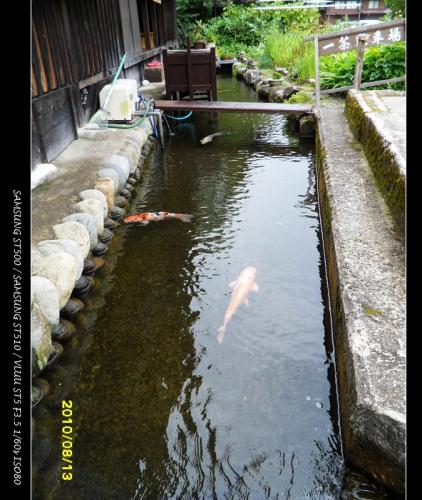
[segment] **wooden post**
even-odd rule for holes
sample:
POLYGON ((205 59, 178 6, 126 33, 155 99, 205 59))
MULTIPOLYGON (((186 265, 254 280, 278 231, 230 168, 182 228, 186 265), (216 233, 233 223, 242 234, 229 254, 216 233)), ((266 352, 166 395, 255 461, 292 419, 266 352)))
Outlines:
POLYGON ((216 51, 215 47, 211 47, 210 50, 210 59, 211 81, 211 100, 216 101, 217 99, 217 91, 216 70, 216 51))
POLYGON ((358 38, 358 51, 355 69, 353 88, 357 90, 360 89, 362 73, 364 59, 364 55, 365 45, 367 40, 367 36, 361 34, 358 38))
POLYGON ((318 37, 316 34, 314 37, 315 64, 315 81, 316 97, 317 109, 319 109, 320 105, 320 85, 319 64, 319 50, 318 37))
POLYGON ((191 48, 191 43, 190 38, 187 38, 187 50, 186 55, 187 75, 187 79, 189 96, 190 100, 193 100, 192 76, 192 71, 191 67, 192 63, 191 48))

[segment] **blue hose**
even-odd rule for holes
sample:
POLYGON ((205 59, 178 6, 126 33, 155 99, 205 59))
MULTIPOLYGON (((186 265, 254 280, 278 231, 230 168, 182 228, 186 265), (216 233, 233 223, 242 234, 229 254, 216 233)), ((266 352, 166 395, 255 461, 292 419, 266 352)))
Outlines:
POLYGON ((192 115, 192 111, 190 111, 187 115, 180 117, 173 116, 165 114, 166 117, 176 120, 184 120, 188 118, 192 115))

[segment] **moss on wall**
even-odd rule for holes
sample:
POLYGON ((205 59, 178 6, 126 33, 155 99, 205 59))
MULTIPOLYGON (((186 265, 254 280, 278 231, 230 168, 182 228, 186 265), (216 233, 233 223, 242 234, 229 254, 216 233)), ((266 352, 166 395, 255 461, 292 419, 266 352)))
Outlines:
POLYGON ((402 494, 404 482, 400 466, 391 462, 382 450, 376 448, 374 443, 367 441, 362 433, 354 427, 353 423, 357 414, 366 411, 357 402, 355 370, 348 339, 349 335, 345 321, 344 302, 345 298, 342 291, 338 268, 332 221, 333 216, 326 184, 326 151, 322 140, 319 121, 317 119, 316 140, 316 173, 318 181, 319 211, 321 215, 325 257, 328 279, 328 287, 331 305, 331 311, 333 324, 335 349, 336 366, 338 381, 341 426, 346 460, 348 464, 361 471, 365 474, 370 474, 377 480, 402 494))
POLYGON ((377 185, 388 206, 396 225, 399 235, 404 236, 405 216, 405 178, 401 173, 395 157, 391 150, 385 146, 382 138, 377 131, 373 122, 364 112, 353 94, 348 93, 346 100, 346 113, 350 127, 354 135, 361 145, 371 167, 377 185))

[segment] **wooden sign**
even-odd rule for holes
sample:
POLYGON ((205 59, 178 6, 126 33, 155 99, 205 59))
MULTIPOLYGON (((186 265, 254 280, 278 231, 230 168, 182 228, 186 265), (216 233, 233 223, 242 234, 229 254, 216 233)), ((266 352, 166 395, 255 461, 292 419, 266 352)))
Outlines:
POLYGON ((361 83, 361 77, 365 47, 370 46, 376 46, 398 42, 405 39, 406 22, 405 18, 400 20, 383 23, 364 28, 347 30, 320 35, 308 36, 304 38, 304 41, 314 41, 315 54, 315 91, 318 110, 320 105, 320 97, 321 93, 326 93, 343 92, 353 88, 367 87, 401 82, 406 80, 405 76, 381 81, 361 83), (320 90, 320 81, 319 60, 320 56, 341 52, 349 51, 358 49, 358 55, 353 86, 320 90))
POLYGON ((358 48, 358 39, 359 35, 366 35, 366 47, 390 44, 405 40, 405 21, 399 21, 375 25, 360 29, 347 30, 340 33, 334 33, 321 36, 318 37, 318 43, 319 55, 322 56, 334 53, 343 52, 353 50, 358 48))

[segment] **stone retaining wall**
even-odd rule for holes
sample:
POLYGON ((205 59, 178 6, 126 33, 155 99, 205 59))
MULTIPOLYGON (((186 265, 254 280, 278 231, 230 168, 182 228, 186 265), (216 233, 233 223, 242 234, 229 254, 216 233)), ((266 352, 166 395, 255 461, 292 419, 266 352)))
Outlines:
POLYGON ((148 121, 142 126, 129 134, 119 130, 102 131, 85 128, 79 130, 79 141, 73 142, 57 161, 61 166, 56 171, 75 168, 76 179, 68 172, 50 181, 50 191, 54 191, 56 204, 46 187, 40 186, 37 201, 45 213, 45 220, 39 210, 35 223, 43 226, 46 220, 51 226, 33 228, 31 298, 31 320, 32 376, 37 377, 64 350, 59 342, 74 333, 74 328, 64 319, 85 307, 80 298, 86 295, 94 283, 92 275, 103 262, 101 258, 106 252, 118 220, 122 218, 135 184, 140 179, 142 164, 153 143, 152 129, 148 121), (71 162, 76 153, 80 154, 78 169, 71 162), (102 150, 102 156, 98 156, 97 150, 102 150), (103 140, 105 146, 97 148, 103 140), (61 194, 68 199, 63 201, 61 194), (91 147, 95 142, 97 149, 91 147), (58 213, 52 214, 56 209, 58 213))

